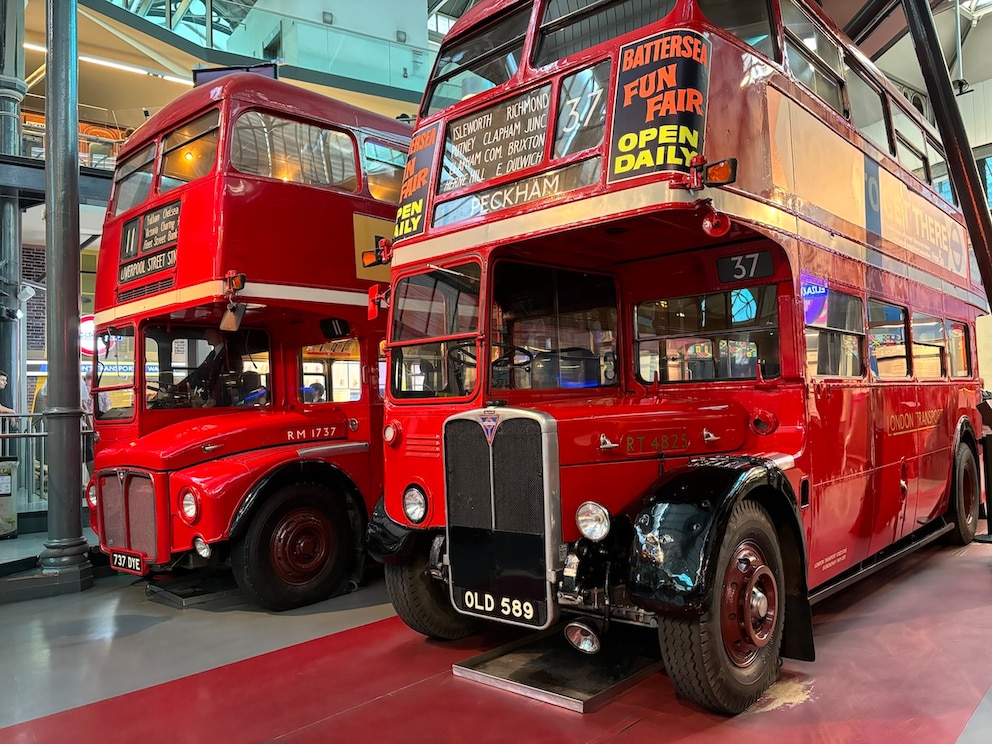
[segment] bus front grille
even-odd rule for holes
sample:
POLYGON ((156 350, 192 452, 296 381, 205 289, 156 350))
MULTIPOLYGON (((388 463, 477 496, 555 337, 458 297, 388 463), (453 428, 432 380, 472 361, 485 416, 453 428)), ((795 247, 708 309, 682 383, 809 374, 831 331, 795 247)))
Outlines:
POLYGON ((104 545, 109 549, 125 550, 144 554, 154 560, 156 556, 156 515, 153 483, 148 475, 124 471, 114 472, 99 474, 99 507, 102 517, 104 545))
POLYGON ((174 277, 168 277, 142 286, 118 291, 117 301, 121 303, 127 302, 173 288, 175 281, 174 277))
POLYGON ((502 410, 498 415, 487 411, 471 417, 454 417, 446 422, 443 435, 447 517, 447 545, 451 579, 452 600, 460 611, 533 627, 546 627, 549 623, 548 559, 551 541, 548 534, 547 478, 549 467, 541 421, 532 416, 516 416, 502 410))

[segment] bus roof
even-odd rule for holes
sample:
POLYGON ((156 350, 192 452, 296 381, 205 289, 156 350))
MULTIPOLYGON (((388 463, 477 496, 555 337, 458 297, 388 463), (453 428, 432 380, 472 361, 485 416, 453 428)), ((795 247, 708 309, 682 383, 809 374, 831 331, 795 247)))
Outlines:
POLYGON ((346 103, 289 83, 272 79, 256 73, 240 72, 226 75, 208 84, 196 87, 173 100, 153 115, 130 136, 120 155, 120 161, 145 145, 163 131, 181 122, 215 101, 226 99, 236 99, 248 105, 268 106, 309 119, 321 119, 345 126, 377 132, 383 135, 408 139, 413 131, 410 124, 346 103))
POLYGON ((489 18, 511 5, 520 4, 522 0, 481 0, 464 13, 452 26, 445 38, 445 43, 449 42, 467 29, 478 25, 482 19, 489 18))

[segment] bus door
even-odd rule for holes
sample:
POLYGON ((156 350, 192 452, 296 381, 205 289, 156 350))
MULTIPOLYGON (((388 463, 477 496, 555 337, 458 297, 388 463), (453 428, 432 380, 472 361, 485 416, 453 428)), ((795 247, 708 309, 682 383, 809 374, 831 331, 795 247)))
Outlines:
POLYGON ((917 408, 918 390, 911 380, 907 346, 907 313, 903 308, 875 300, 868 300, 868 332, 869 364, 873 378, 877 383, 872 385, 872 428, 874 460, 874 490, 878 497, 872 540, 872 552, 881 549, 913 529, 916 508, 918 475, 917 442, 913 422, 917 408))
POLYGON ((905 533, 925 524, 945 511, 943 498, 946 493, 954 457, 954 437, 957 396, 949 394, 947 380, 949 359, 944 320, 913 312, 911 353, 917 404, 913 420, 918 457, 918 477, 915 519, 907 520, 905 533))
POLYGON ((875 505, 870 480, 870 395, 865 381, 863 304, 860 298, 820 286, 811 290, 804 286, 806 357, 808 385, 809 441, 812 452, 811 541, 809 552, 810 583, 817 585, 867 557, 875 505))

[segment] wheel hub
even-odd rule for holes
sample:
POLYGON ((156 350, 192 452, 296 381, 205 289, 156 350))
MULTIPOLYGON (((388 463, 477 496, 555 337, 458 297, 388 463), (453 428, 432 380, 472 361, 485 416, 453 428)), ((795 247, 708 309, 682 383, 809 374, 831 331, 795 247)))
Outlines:
POLYGON ((305 509, 292 511, 283 518, 273 532, 271 547, 272 564, 281 581, 291 584, 302 584, 312 580, 325 568, 333 539, 333 530, 326 517, 321 513, 305 509))
POLYGON ((722 634, 725 648, 733 663, 740 667, 746 667, 752 663, 760 650, 770 643, 775 629, 778 611, 778 593, 776 580, 760 547, 754 541, 746 540, 738 546, 724 576, 720 606, 722 634))

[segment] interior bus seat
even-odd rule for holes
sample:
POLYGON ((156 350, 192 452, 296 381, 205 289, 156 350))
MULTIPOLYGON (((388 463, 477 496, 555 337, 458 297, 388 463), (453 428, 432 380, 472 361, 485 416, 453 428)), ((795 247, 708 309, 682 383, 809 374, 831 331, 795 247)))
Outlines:
POLYGON ((570 347, 556 351, 542 351, 535 355, 532 364, 533 369, 532 384, 533 389, 543 389, 589 387, 597 387, 600 383, 600 362, 598 356, 588 349, 577 347, 570 347))
POLYGON ((261 378, 259 373, 252 370, 242 372, 239 376, 237 384, 238 405, 246 406, 259 404, 259 400, 264 394, 261 385, 261 378))
POLYGON ((707 380, 714 379, 717 375, 716 364, 714 359, 691 359, 686 361, 686 364, 690 380, 707 380))

